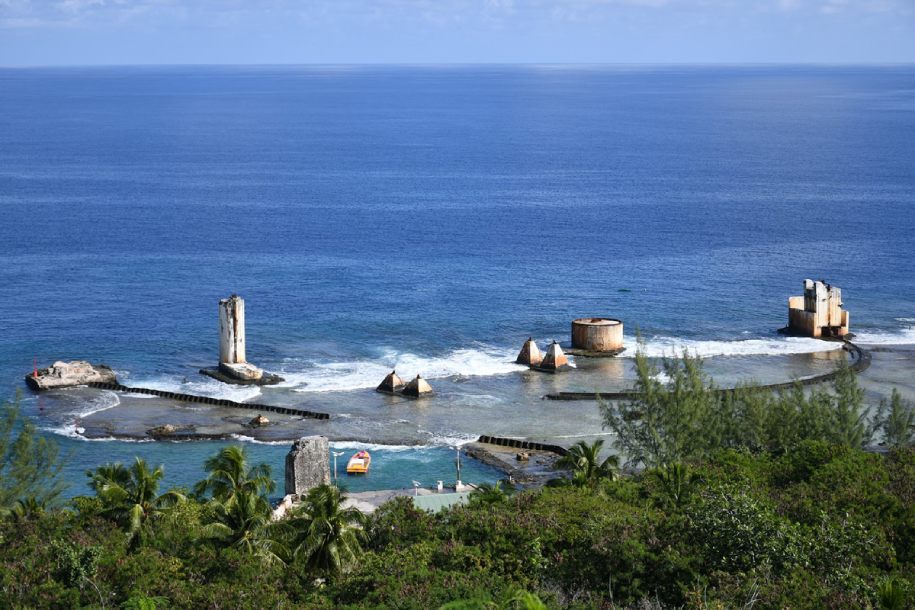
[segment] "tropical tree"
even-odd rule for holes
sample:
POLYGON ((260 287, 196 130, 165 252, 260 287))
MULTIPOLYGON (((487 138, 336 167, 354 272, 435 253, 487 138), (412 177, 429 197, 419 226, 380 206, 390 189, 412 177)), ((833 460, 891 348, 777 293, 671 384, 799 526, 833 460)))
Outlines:
POLYGON ((833 384, 835 394, 833 400, 833 415, 831 440, 839 444, 844 444, 851 447, 860 447, 870 441, 873 435, 873 426, 869 425, 867 417, 868 412, 864 404, 864 390, 859 386, 855 373, 843 359, 838 369, 833 384))
POLYGON ((660 377, 661 370, 647 357, 640 346, 635 357, 637 379, 632 398, 622 402, 599 401, 604 425, 616 434, 615 445, 634 464, 643 464, 650 467, 676 462, 689 457, 707 454, 721 443, 720 419, 715 415, 720 411, 720 391, 704 371, 701 358, 684 351, 681 358, 669 358, 663 360, 663 371, 668 381, 661 383, 660 377))
POLYGON ((556 467, 572 470, 572 484, 583 487, 596 487, 601 480, 607 479, 612 480, 619 468, 619 461, 618 456, 612 455, 601 461, 600 455, 604 442, 601 438, 590 444, 580 441, 571 446, 566 454, 556 461, 556 467))
POLYGON ((457 600, 440 606, 439 610, 547 610, 547 606, 536 594, 522 590, 510 591, 498 599, 479 598, 464 600, 457 600))
POLYGON ((266 497, 250 490, 242 490, 237 492, 224 502, 214 499, 210 503, 213 513, 213 519, 203 527, 203 537, 218 541, 224 544, 261 557, 270 562, 282 562, 282 556, 286 554, 286 549, 274 536, 276 529, 271 522, 271 507, 266 497))
POLYGON ((915 409, 912 404, 903 401, 900 393, 894 387, 889 405, 884 400, 881 404, 881 426, 886 445, 890 447, 897 448, 912 445, 915 438, 915 409))
POLYGON ((306 568, 329 576, 347 571, 361 554, 364 535, 365 516, 355 507, 344 508, 344 496, 336 486, 320 485, 310 490, 302 502, 285 521, 285 526, 290 535, 293 561, 303 562, 306 568))
POLYGON ((224 503, 229 502, 238 494, 242 493, 258 495, 266 494, 274 491, 276 484, 272 478, 270 466, 264 462, 250 467, 245 447, 233 445, 224 448, 205 462, 204 468, 209 473, 207 478, 197 483, 194 488, 194 493, 198 496, 204 496, 208 491, 214 499, 224 503))
POLYGON ((39 518, 45 513, 48 507, 48 503, 41 499, 33 497, 19 499, 10 511, 9 518, 16 522, 21 522, 39 518))
POLYGON ((60 459, 57 445, 51 440, 37 434, 34 424, 27 418, 21 415, 20 404, 21 397, 18 393, 13 401, 4 404, 0 409, 0 517, 9 515, 19 501, 33 501, 42 505, 47 505, 53 502, 65 488, 65 483, 58 477, 64 462, 60 459))
POLYGON ((470 493, 469 500, 471 505, 486 505, 499 504, 505 502, 510 495, 502 485, 502 481, 498 481, 494 484, 484 483, 479 485, 470 493))
POLYGON ((132 543, 138 541, 144 527, 152 518, 185 499, 185 495, 173 490, 158 495, 159 484, 165 472, 161 464, 151 471, 143 459, 137 457, 129 468, 119 463, 109 463, 86 473, 90 480, 89 484, 102 504, 101 514, 114 518, 125 528, 132 543))
POLYGON ((223 448, 205 462, 204 468, 209 475, 194 486, 194 494, 201 497, 209 493, 211 497, 209 505, 213 519, 204 527, 204 537, 261 557, 270 562, 279 562, 286 550, 273 536, 275 528, 271 526, 271 507, 266 494, 272 492, 276 485, 271 476, 271 467, 265 463, 250 466, 245 448, 236 444, 223 448))
POLYGON ((649 472, 649 476, 655 480, 659 487, 661 503, 673 509, 680 509, 687 503, 697 489, 701 479, 698 474, 692 472, 687 465, 680 463, 666 464, 649 472))

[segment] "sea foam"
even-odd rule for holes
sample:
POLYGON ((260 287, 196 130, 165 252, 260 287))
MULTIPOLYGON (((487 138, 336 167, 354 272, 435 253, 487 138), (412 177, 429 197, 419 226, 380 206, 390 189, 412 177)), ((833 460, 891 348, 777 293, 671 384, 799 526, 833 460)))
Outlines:
POLYGON ((485 376, 506 374, 527 369, 514 363, 515 352, 486 346, 480 349, 459 349, 440 357, 425 357, 410 353, 389 352, 376 360, 359 360, 336 362, 311 362, 305 371, 284 371, 280 373, 287 381, 281 386, 294 388, 298 392, 318 392, 343 391, 376 387, 393 368, 406 380, 418 374, 430 379, 460 376, 485 376))
MULTIPOLYGON (((816 339, 796 337, 780 337, 733 340, 695 340, 670 337, 654 336, 644 342, 643 351, 649 357, 679 356, 686 349, 690 354, 703 357, 726 356, 779 355, 821 352, 840 349, 843 344, 836 342, 826 342, 816 339)), ((623 355, 633 357, 638 349, 636 338, 627 337, 626 342, 629 348, 623 355)))

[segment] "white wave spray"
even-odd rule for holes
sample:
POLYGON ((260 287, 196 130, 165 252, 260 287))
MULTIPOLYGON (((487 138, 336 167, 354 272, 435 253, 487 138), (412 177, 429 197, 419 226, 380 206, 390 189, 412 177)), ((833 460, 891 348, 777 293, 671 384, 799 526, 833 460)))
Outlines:
POLYGON ((514 363, 515 352, 487 347, 477 349, 464 349, 456 350, 442 357, 425 357, 409 353, 388 352, 376 360, 363 360, 336 362, 310 362, 307 371, 298 372, 285 370, 280 373, 287 381, 281 386, 294 388, 298 392, 326 392, 373 388, 392 370, 397 370, 399 375, 406 380, 418 374, 430 379, 461 376, 484 376, 506 374, 526 369, 514 363))

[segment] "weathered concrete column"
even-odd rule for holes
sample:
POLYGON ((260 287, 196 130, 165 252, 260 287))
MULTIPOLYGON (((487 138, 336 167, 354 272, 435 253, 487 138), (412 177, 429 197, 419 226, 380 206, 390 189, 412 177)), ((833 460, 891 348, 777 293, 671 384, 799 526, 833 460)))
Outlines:
POLYGON ((328 438, 321 436, 301 437, 295 441, 286 457, 285 464, 285 494, 302 495, 318 485, 330 483, 329 450, 328 438))
POLYGON ((219 325, 220 333, 219 362, 229 364, 246 363, 245 346, 245 333, 244 300, 234 293, 230 298, 219 300, 219 325))

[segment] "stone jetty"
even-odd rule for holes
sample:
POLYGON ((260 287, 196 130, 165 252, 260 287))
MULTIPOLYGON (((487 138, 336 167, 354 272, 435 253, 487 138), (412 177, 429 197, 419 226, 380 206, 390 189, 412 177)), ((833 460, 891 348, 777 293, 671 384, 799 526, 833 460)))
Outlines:
POLYGON ((56 361, 50 367, 36 370, 25 376, 25 381, 30 388, 37 391, 86 385, 90 383, 117 383, 116 375, 111 368, 105 365, 93 365, 86 361, 77 360, 68 362, 56 361))

